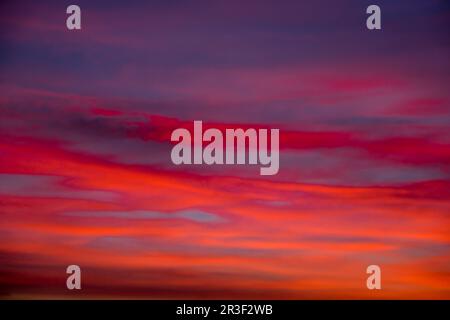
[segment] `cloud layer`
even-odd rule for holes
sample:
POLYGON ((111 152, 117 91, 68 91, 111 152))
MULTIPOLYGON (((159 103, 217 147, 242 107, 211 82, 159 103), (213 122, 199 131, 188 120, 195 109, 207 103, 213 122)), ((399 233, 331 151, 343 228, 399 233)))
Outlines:
POLYGON ((11 298, 71 298, 74 294, 65 288, 65 268, 72 263, 82 267, 82 292, 76 297, 95 298, 282 298, 358 299, 375 298, 449 299, 450 251, 450 144, 449 45, 448 40, 449 6, 442 1, 378 2, 383 11, 383 31, 370 33, 365 27, 365 1, 246 1, 200 1, 188 4, 159 1, 102 2, 78 1, 82 11, 82 32, 65 30, 65 6, 43 1, 5 1, 0 8, 0 296, 11 298), (280 128, 280 173, 274 177, 260 176, 255 166, 174 166, 170 160, 170 133, 176 128, 192 126, 193 120, 202 120, 205 128, 280 128), (383 274, 383 291, 373 292, 365 289, 367 265, 380 264, 383 274))

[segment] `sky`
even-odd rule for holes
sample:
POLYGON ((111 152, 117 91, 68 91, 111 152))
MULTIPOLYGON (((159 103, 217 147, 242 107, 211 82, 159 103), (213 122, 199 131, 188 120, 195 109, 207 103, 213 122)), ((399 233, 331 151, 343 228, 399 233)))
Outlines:
POLYGON ((450 299, 450 42, 450 4, 444 0, 412 1, 359 0, 257 1, 33 1, 2 1, 0 5, 0 299, 115 299, 119 298, 156 299, 450 299), (277 175, 261 176, 257 165, 174 165, 170 159, 172 130, 191 127, 195 119, 213 128, 280 128, 280 169, 277 175), (66 289, 67 265, 78 264, 82 271, 82 291, 66 289), (366 267, 379 264, 382 272, 382 290, 366 289, 366 267), (366 7, 372 4, 380 5, 382 29, 371 31, 366 28, 366 7), (80 5, 82 30, 66 29, 66 7, 71 4, 80 5))

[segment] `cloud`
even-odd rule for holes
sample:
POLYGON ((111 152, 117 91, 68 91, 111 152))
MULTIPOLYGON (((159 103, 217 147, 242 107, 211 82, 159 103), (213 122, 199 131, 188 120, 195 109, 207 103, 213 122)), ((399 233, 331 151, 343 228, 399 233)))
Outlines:
POLYGON ((186 219, 197 222, 204 222, 204 223, 220 221, 221 219, 217 216, 213 214, 206 212, 199 211, 185 210, 180 211, 171 213, 165 213, 161 212, 151 211, 135 210, 137 211, 115 211, 105 212, 101 211, 85 212, 67 212, 63 215, 78 217, 95 218, 107 218, 130 219, 186 219))
POLYGON ((257 299, 272 298, 363 299, 374 297, 364 286, 366 265, 381 264, 383 273, 382 299, 448 298, 450 154, 448 70, 448 6, 439 1, 409 1, 408 5, 380 0, 390 18, 383 20, 383 33, 368 33, 363 24, 364 4, 357 0, 342 3, 289 1, 218 2, 204 1, 186 4, 163 1, 95 2, 81 0, 83 32, 71 33, 64 26, 65 5, 31 1, 4 2, 0 11, 0 296, 11 298, 72 298, 64 286, 66 265, 77 263, 83 268, 83 298, 224 298, 257 299), (193 120, 202 120, 206 128, 279 128, 281 132, 280 175, 262 178, 248 166, 173 166, 170 160, 170 133, 178 127, 191 128, 193 120))

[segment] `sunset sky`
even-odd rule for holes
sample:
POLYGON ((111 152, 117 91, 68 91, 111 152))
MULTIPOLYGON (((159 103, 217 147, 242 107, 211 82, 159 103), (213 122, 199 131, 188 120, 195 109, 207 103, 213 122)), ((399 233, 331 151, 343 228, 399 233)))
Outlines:
POLYGON ((0 5, 0 298, 38 298, 253 299, 450 299, 450 2, 442 0, 410 1, 365 0, 251 1, 95 1, 2 1, 0 5), (255 165, 174 165, 170 159, 172 130, 192 127, 193 120, 202 120, 205 126, 219 128, 280 128, 280 170, 276 176, 261 176, 255 165), (366 7, 372 3, 382 7, 382 30, 369 31, 366 27, 366 7), (66 268, 73 263, 82 269, 82 291, 66 289, 66 268), (66 7, 71 4, 80 5, 82 29, 70 31, 66 28, 66 7), (382 269, 382 290, 368 290, 366 268, 374 263, 382 269))

